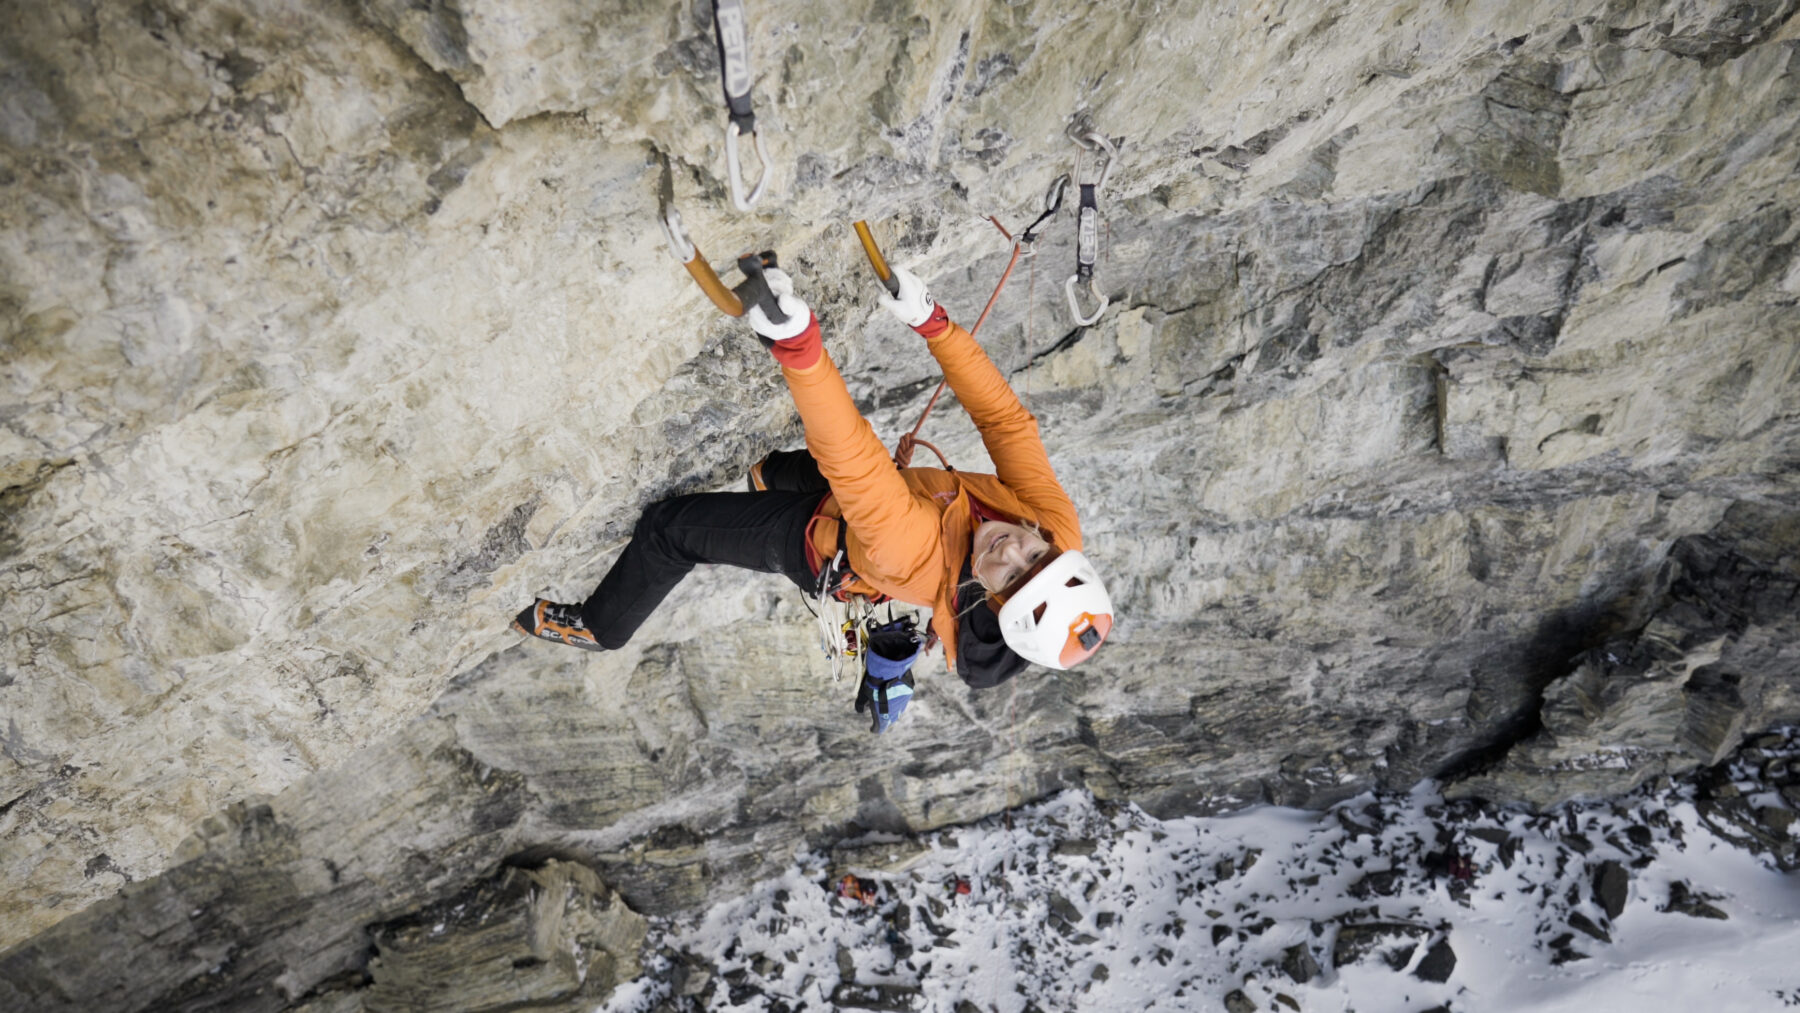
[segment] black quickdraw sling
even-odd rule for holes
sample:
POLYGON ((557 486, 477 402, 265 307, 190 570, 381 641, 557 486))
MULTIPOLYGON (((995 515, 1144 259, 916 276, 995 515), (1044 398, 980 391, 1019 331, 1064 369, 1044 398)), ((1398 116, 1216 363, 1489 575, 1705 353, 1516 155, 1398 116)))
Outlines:
POLYGON ((1104 160, 1097 179, 1092 183, 1080 181, 1080 159, 1078 155, 1075 177, 1079 192, 1076 272, 1067 279, 1065 290, 1073 319, 1078 326, 1089 326, 1098 321, 1109 304, 1109 298, 1099 292, 1094 280, 1099 244, 1099 224, 1098 193, 1107 180, 1116 152, 1115 146, 1105 135, 1087 125, 1084 118, 1072 125, 1069 135, 1084 152, 1104 153, 1104 160), (1076 290, 1079 283, 1097 300, 1097 307, 1089 315, 1082 312, 1076 290))
POLYGON ((712 0, 714 26, 720 61, 723 91, 729 114, 725 137, 729 186, 733 205, 740 212, 748 212, 762 196, 769 178, 770 161, 762 135, 757 128, 751 98, 752 77, 750 68, 748 26, 743 0, 712 0), (762 170, 761 176, 753 190, 745 196, 737 139, 744 133, 751 136, 762 170))

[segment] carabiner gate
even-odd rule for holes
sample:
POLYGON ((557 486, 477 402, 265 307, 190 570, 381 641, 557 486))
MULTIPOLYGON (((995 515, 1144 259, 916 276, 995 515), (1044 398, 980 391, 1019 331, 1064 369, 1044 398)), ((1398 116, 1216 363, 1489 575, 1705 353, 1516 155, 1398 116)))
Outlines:
POLYGON ((1110 170, 1118 150, 1105 135, 1094 129, 1084 129, 1079 133, 1070 135, 1077 145, 1087 152, 1104 152, 1105 156, 1100 175, 1093 185, 1097 188, 1104 187, 1110 175, 1110 170))
POLYGON ((1065 289, 1072 317, 1078 326, 1090 326, 1098 321, 1110 304, 1109 298, 1099 293, 1096 289, 1091 275, 1085 279, 1090 294, 1098 299, 1098 305, 1090 315, 1084 317, 1080 309, 1076 288, 1080 275, 1071 275, 1066 282, 1065 289))
POLYGON ((740 212, 749 212, 764 193, 769 177, 770 159, 760 130, 752 130, 751 135, 762 170, 754 189, 745 197, 738 142, 741 131, 735 119, 727 123, 725 130, 725 143, 728 167, 728 180, 733 205, 740 212))

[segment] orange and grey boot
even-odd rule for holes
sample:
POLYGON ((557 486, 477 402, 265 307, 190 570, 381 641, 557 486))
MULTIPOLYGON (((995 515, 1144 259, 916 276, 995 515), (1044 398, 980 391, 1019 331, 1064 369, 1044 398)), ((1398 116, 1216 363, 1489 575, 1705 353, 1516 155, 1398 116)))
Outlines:
POLYGON ((562 604, 538 598, 515 618, 511 628, 521 633, 591 651, 603 650, 592 632, 585 625, 579 605, 562 604))
POLYGON ((765 457, 757 461, 749 470, 746 477, 747 491, 754 492, 767 491, 769 487, 764 479, 763 468, 769 457, 765 457))

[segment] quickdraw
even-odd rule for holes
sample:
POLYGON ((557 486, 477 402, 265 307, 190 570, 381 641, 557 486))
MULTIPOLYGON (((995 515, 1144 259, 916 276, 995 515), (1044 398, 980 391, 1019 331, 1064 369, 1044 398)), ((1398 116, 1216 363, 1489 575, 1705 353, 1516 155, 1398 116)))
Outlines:
MULTIPOLYGON (((830 559, 823 562, 812 594, 804 598, 818 625, 820 647, 829 664, 833 682, 840 681, 846 658, 860 661, 867 648, 867 633, 875 612, 875 604, 863 595, 845 595, 841 593, 842 586, 855 576, 848 563, 847 526, 840 520, 837 550, 830 559)), ((807 538, 812 537, 810 524, 807 538)))
POLYGON ((762 196, 769 180, 770 160, 762 135, 757 129, 751 96, 752 76, 750 71, 748 25, 743 0, 712 0, 714 28, 720 59, 723 91, 729 114, 725 132, 728 179, 733 204, 739 212, 749 212, 762 196), (751 136, 762 170, 759 180, 746 198, 739 155, 739 137, 744 134, 751 136))
POLYGON ((1084 153, 1105 153, 1097 180, 1091 183, 1080 181, 1082 155, 1078 156, 1074 178, 1079 189, 1079 199, 1076 270, 1065 283, 1065 291, 1074 322, 1079 326, 1089 326, 1098 321, 1110 303, 1108 297, 1099 292, 1094 282, 1094 273, 1099 244, 1098 233, 1099 229, 1098 192, 1106 183, 1117 150, 1109 139, 1080 119, 1071 127, 1069 135, 1084 153), (1098 304, 1091 314, 1083 314, 1076 289, 1078 284, 1084 285, 1098 304))

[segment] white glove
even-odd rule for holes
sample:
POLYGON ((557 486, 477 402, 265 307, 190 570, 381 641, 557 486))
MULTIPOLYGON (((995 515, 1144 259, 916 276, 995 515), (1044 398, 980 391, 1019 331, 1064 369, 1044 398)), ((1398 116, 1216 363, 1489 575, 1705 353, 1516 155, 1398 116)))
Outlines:
POLYGON ((925 323, 931 316, 936 306, 923 281, 915 275, 902 268, 892 267, 892 273, 899 286, 898 296, 891 297, 885 294, 878 296, 879 302, 904 324, 915 328, 925 323))
POLYGON ((763 271, 763 277, 769 288, 776 296, 781 310, 788 317, 784 322, 777 324, 770 321, 760 306, 751 304, 745 316, 756 334, 771 341, 781 341, 797 337, 806 330, 812 319, 812 312, 805 302, 793 294, 793 280, 784 272, 776 267, 763 271))

